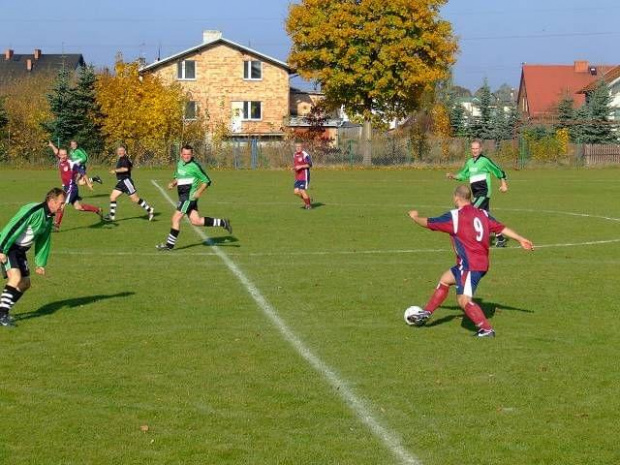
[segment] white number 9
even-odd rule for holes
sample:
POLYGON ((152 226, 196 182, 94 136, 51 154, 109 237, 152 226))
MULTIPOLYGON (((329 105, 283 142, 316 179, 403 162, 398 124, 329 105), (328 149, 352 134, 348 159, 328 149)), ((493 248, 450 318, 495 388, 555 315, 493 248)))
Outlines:
POLYGON ((475 238, 479 243, 483 238, 484 232, 484 228, 482 223, 480 219, 476 217, 475 216, 473 223, 474 228, 476 232, 476 236, 475 238))

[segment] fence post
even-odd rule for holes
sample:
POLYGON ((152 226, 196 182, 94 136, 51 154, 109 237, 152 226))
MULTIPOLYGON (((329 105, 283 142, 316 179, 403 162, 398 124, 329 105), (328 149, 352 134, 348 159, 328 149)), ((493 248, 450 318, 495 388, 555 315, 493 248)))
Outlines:
POLYGON ((353 164, 353 147, 352 149, 353 142, 354 141, 351 140, 347 141, 347 148, 349 159, 349 163, 351 167, 353 164))
POLYGON ((255 137, 251 139, 251 169, 255 170, 257 166, 258 150, 258 144, 257 137, 256 139, 255 137))

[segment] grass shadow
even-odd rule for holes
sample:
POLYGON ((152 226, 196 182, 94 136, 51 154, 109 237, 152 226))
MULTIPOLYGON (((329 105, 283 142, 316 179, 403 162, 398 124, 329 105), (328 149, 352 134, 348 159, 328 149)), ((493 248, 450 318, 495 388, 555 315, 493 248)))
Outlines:
POLYGON ((14 316, 15 321, 22 321, 30 319, 52 315, 62 308, 74 308, 109 299, 127 297, 135 294, 135 292, 121 292, 119 293, 106 295, 102 294, 67 299, 49 303, 44 305, 38 309, 30 312, 21 313, 14 316))
POLYGON ((221 236, 217 237, 212 237, 204 241, 197 243, 187 245, 180 247, 175 247, 175 250, 182 250, 200 246, 205 246, 210 247, 215 246, 222 247, 240 247, 240 244, 234 244, 239 241, 236 237, 232 236, 221 236))

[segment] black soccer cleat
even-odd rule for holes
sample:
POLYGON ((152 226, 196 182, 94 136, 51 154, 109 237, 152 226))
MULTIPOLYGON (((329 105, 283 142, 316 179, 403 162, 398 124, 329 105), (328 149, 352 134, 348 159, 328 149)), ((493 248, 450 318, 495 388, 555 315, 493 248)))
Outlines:
POLYGON ((407 318, 407 322, 412 325, 415 326, 423 326, 427 322, 431 315, 431 312, 424 310, 423 312, 416 314, 409 315, 407 318))
POLYGON ((493 329, 487 330, 480 328, 474 335, 475 337, 484 338, 494 338, 495 336, 495 332, 493 329))
POLYGON ((94 176, 93 178, 92 176, 92 181, 95 182, 100 183, 98 184, 103 184, 103 183, 102 179, 98 176, 94 176))
POLYGON ((233 231, 230 220, 228 219, 223 219, 222 222, 221 226, 228 231, 229 234, 232 234, 233 231))
POLYGON ((154 208, 152 207, 150 207, 148 211, 148 221, 152 221, 154 217, 154 208))
POLYGON ((496 239, 495 246, 497 248, 505 248, 507 244, 507 239, 503 238, 501 239, 496 239))
POLYGON ((104 222, 105 221, 109 221, 107 222, 115 221, 115 216, 113 216, 109 214, 108 214, 103 217, 104 222))
POLYGON ((166 243, 162 243, 157 245, 156 244, 156 249, 160 251, 169 251, 173 249, 173 247, 172 247, 166 243))
POLYGON ((0 326, 5 327, 11 327, 15 326, 15 325, 12 319, 7 312, 4 314, 0 315, 0 326))

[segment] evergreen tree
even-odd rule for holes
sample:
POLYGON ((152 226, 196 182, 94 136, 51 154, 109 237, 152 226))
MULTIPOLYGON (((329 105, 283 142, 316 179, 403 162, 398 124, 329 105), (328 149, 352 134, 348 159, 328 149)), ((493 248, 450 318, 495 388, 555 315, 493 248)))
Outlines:
POLYGON ((617 138, 611 121, 609 118, 611 97, 608 84, 602 79, 598 84, 594 91, 588 94, 584 112, 585 114, 585 123, 581 126, 580 135, 581 142, 591 144, 607 144, 616 142, 617 138))
POLYGON ((485 80, 482 87, 475 93, 479 101, 479 107, 480 115, 476 117, 472 118, 472 123, 470 126, 470 132, 472 137, 487 140, 493 140, 495 131, 493 125, 493 96, 487 81, 485 80))
POLYGON ((101 125, 97 122, 102 120, 102 114, 101 109, 96 99, 96 92, 95 88, 96 80, 96 76, 93 65, 83 67, 79 69, 77 85, 71 89, 76 127, 76 132, 72 136, 87 152, 98 153, 102 152, 104 148, 104 141, 101 130, 101 125))
POLYGON ((69 71, 63 66, 59 71, 52 89, 51 93, 47 94, 47 98, 54 118, 41 124, 43 128, 47 131, 51 140, 57 145, 62 145, 67 146, 74 133, 76 132, 76 123, 74 113, 74 105, 71 87, 69 71))
POLYGON ((458 137, 468 137, 468 130, 465 112, 465 109, 461 103, 458 100, 453 102, 450 108, 449 118, 453 136, 458 137))
POLYGON ((4 103, 4 97, 0 97, 0 160, 4 160, 7 150, 6 146, 7 132, 8 123, 9 123, 8 113, 6 110, 4 103))

